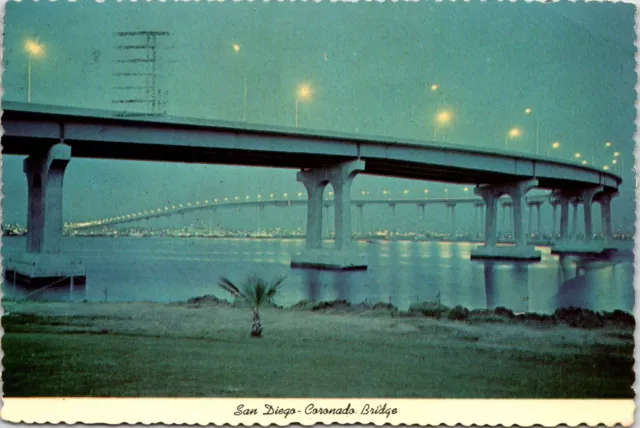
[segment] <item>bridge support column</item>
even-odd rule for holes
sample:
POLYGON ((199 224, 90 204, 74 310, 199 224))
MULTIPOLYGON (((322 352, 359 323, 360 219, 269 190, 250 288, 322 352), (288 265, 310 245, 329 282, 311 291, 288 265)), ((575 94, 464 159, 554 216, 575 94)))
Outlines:
MULTIPOLYGON (((603 191, 603 186, 595 186, 586 188, 570 194, 559 192, 562 207, 561 222, 561 238, 552 249, 552 253, 557 254, 598 254, 605 248, 600 243, 593 241, 592 214, 592 206, 595 196, 603 191), (585 239, 581 242, 577 240, 577 207, 581 201, 583 205, 585 239), (573 215, 574 221, 572 233, 569 237, 567 224, 568 216, 568 206, 570 202, 573 207, 573 215)), ((603 219, 606 216, 603 210, 603 219)))
POLYGON ((426 229, 425 225, 426 221, 425 212, 425 205, 426 204, 422 203, 417 205, 419 210, 420 216, 419 227, 418 225, 417 235, 421 235, 425 236, 426 234, 426 229))
POLYGON ((356 205, 358 210, 358 230, 360 235, 363 236, 365 235, 363 217, 363 212, 364 204, 360 203, 356 205))
POLYGON ((291 267, 307 267, 344 270, 349 269, 366 269, 366 256, 351 252, 351 198, 350 194, 352 181, 356 174, 364 169, 365 165, 363 161, 358 160, 323 168, 302 170, 297 175, 297 181, 302 182, 307 190, 308 198, 307 225, 307 235, 305 249, 302 253, 292 255, 291 267), (330 183, 333 187, 334 191, 335 243, 333 248, 323 248, 322 237, 322 197, 325 187, 330 183))
POLYGON ((585 244, 590 245, 593 240, 592 208, 593 200, 596 194, 602 192, 604 187, 599 186, 597 187, 591 188, 583 190, 581 197, 583 204, 584 217, 585 229, 585 244))
POLYGON ((396 238, 398 233, 396 223, 396 204, 394 203, 390 203, 389 206, 391 209, 391 218, 392 216, 391 223, 391 228, 389 232, 390 237, 396 238))
POLYGON ((485 244, 471 251, 471 258, 476 259, 480 258, 497 259, 539 260, 541 255, 533 246, 527 245, 524 229, 523 214, 526 193, 539 183, 533 179, 504 185, 485 185, 474 188, 474 193, 482 197, 486 206, 485 244), (497 201, 504 194, 508 194, 512 199, 515 246, 497 246, 496 227, 497 201))
POLYGON ((73 261, 62 253, 63 219, 63 179, 65 170, 71 158, 71 147, 63 143, 59 143, 45 150, 29 155, 24 162, 24 171, 27 177, 28 193, 27 235, 25 253, 6 260, 5 275, 15 276, 19 282, 41 286, 57 281, 70 284, 73 277, 77 277, 74 283, 85 283, 85 269, 79 261, 73 261))
POLYGON ((577 240, 578 230, 577 225, 578 227, 578 207, 580 203, 580 201, 576 198, 571 201, 572 211, 572 225, 570 239, 571 241, 575 241, 577 240))
POLYGON ((448 203, 446 204, 447 212, 448 213, 450 209, 451 214, 446 216, 450 219, 450 233, 449 231, 451 241, 455 241, 457 238, 456 224, 455 217, 455 208, 456 204, 454 203, 448 203))
POLYGON ((552 221, 552 232, 551 230, 552 239, 555 240, 557 235, 557 208, 558 204, 554 202, 552 205, 553 212, 552 213, 553 218, 552 221))
POLYGON ((613 237, 611 219, 611 214, 610 205, 611 199, 618 193, 611 193, 607 192, 602 194, 600 201, 601 209, 601 228, 603 233, 603 237, 605 248, 610 247, 613 243, 613 237))
POLYGON ((324 210, 324 220, 325 226, 324 228, 326 233, 323 235, 330 239, 331 237, 332 239, 332 232, 329 220, 329 210, 330 206, 328 202, 323 204, 324 210))

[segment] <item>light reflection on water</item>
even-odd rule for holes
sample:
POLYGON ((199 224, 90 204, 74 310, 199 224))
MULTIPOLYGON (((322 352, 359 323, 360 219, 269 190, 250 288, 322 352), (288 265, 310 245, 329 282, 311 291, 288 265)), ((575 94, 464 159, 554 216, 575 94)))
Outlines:
MULTIPOLYGON (((242 281, 250 272, 269 279, 284 275, 288 276, 276 301, 283 306, 291 305, 303 299, 314 300, 344 299, 353 302, 390 302, 403 310, 413 303, 438 299, 445 305, 482 309, 503 306, 518 312, 552 313, 558 307, 574 306, 607 311, 618 309, 632 312, 634 299, 633 280, 633 260, 630 256, 607 260, 592 260, 551 255, 548 248, 540 248, 543 254, 541 263, 469 261, 470 251, 478 244, 462 243, 391 241, 355 242, 353 250, 368 254, 369 267, 367 271, 340 272, 289 268, 290 255, 304 248, 301 240, 162 239, 150 238, 66 238, 64 242, 64 251, 84 262, 88 274, 86 290, 76 290, 74 298, 79 299, 85 293, 88 300, 101 301, 106 298, 110 301, 147 301, 170 302, 208 294, 228 298, 216 284, 220 275, 228 276, 234 281, 242 281)), ((3 256, 24 248, 24 238, 3 237, 3 256)), ((45 291, 37 296, 43 299, 68 299, 68 288, 45 291)), ((14 294, 12 284, 5 284, 3 290, 10 297, 14 294)), ((23 295, 29 291, 17 288, 15 296, 23 295)))

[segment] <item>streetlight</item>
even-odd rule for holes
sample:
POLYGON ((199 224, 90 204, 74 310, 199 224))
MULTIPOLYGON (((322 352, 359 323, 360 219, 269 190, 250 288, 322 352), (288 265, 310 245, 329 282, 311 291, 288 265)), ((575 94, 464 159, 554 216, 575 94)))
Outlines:
POLYGON ((578 152, 574 154, 574 156, 576 159, 580 159, 582 156, 583 155, 579 152, 578 152))
MULTIPOLYGON (((436 116, 436 121, 439 126, 442 127, 443 138, 443 142, 446 141, 446 126, 450 123, 452 116, 452 114, 447 110, 441 110, 436 116)), ((435 138, 437 141, 437 127, 434 131, 435 138)))
POLYGON ((429 191, 429 190, 425 188, 424 191, 425 198, 427 198, 429 191))
POLYGON ((534 117, 535 119, 536 125, 535 154, 538 155, 539 153, 539 125, 538 114, 535 112, 530 108, 526 108, 524 112, 525 112, 525 115, 530 115, 534 117))
POLYGON ((299 102, 309 101, 312 97, 313 93, 312 87, 308 84, 299 84, 296 89, 295 106, 295 127, 298 128, 299 118, 298 120, 299 114, 299 102))
POLYGON ((39 44, 34 40, 28 40, 25 44, 25 50, 28 55, 28 67, 27 98, 27 102, 31 104, 31 84, 32 76, 31 78, 32 62, 32 58, 40 56, 44 53, 44 49, 43 45, 39 44))
MULTIPOLYGON (((247 78, 245 75, 243 78, 243 122, 247 121, 246 120, 247 100, 247 78)), ((241 50, 241 45, 237 43, 233 43, 232 48, 234 52, 234 53, 239 54, 241 50)))
POLYGON ((465 193, 465 197, 467 196, 469 189, 466 185, 463 190, 465 193))
POLYGON ((448 190, 446 187, 444 190, 445 196, 446 201, 448 198, 448 190))
POLYGON ((520 137, 521 133, 520 129, 517 127, 512 127, 505 136, 505 149, 509 148, 508 147, 508 140, 510 139, 514 139, 520 137))
MULTIPOLYGON (((595 164, 595 159, 598 145, 597 142, 594 146, 592 153, 592 164, 595 164)), ((602 152, 603 152, 607 149, 612 147, 613 145, 613 143, 609 141, 606 141, 602 147, 602 152)))
POLYGON ((580 162, 584 165, 587 165, 587 161, 586 160, 582 160, 582 162, 580 162))
POLYGON ((550 149, 548 152, 548 156, 551 156, 551 152, 552 150, 556 150, 560 148, 561 146, 560 142, 556 141, 551 144, 550 149))

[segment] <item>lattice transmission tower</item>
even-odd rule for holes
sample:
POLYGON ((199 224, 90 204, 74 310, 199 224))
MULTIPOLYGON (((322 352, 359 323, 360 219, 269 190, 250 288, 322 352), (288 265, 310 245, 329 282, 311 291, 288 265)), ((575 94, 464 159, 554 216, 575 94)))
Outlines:
POLYGON ((159 87, 159 55, 158 38, 170 35, 167 31, 128 31, 115 33, 118 43, 116 47, 117 53, 115 60, 116 65, 114 75, 114 90, 115 98, 111 101, 116 104, 125 106, 125 111, 118 114, 125 116, 149 116, 166 114, 166 108, 168 97, 168 91, 159 87))

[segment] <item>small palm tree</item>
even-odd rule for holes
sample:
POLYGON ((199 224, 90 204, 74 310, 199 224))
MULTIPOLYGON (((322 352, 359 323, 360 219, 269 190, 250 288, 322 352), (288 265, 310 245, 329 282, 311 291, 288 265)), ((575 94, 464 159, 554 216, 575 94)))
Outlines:
POLYGON ((240 298, 248 302, 253 312, 253 323, 251 333, 252 337, 262 337, 262 328, 259 310, 266 303, 272 303, 278 288, 285 278, 281 277, 272 283, 269 283, 263 279, 251 274, 240 288, 235 285, 226 277, 221 277, 218 283, 219 286, 234 296, 234 298, 240 298))

